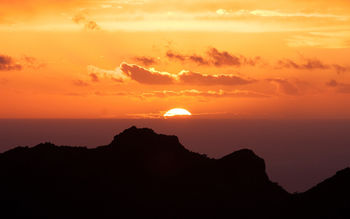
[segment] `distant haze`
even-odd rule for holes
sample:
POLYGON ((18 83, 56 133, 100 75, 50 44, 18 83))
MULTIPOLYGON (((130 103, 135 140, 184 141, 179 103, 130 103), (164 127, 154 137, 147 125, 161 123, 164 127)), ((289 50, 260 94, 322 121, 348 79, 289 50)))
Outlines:
POLYGON ((350 120, 253 120, 173 119, 168 120, 154 119, 139 119, 135 120, 105 119, 31 120, 30 119, 20 120, 2 119, 0 123, 0 153, 17 146, 33 146, 39 143, 48 141, 58 145, 86 146, 91 147, 109 144, 116 134, 133 125, 140 127, 149 127, 160 133, 178 136, 181 143, 187 148, 193 151, 206 154, 211 157, 220 157, 242 148, 249 148, 265 160, 268 174, 270 178, 291 192, 304 191, 322 180, 335 174, 335 172, 350 165, 350 120))

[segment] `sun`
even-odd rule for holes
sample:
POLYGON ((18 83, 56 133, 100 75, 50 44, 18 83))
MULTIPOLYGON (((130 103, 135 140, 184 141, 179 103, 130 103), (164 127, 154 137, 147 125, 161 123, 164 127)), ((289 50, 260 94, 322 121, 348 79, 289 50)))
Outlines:
POLYGON ((182 116, 189 116, 193 115, 187 110, 182 108, 173 108, 166 112, 163 116, 166 118, 178 116, 184 117, 182 116))

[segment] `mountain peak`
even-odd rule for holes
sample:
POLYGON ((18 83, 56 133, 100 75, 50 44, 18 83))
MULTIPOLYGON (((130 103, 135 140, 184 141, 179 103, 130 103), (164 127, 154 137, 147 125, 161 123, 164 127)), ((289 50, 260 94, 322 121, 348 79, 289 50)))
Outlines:
POLYGON ((226 166, 237 167, 240 165, 244 165, 246 168, 258 170, 262 172, 265 172, 265 161, 254 153, 252 150, 248 149, 241 149, 223 157, 218 161, 223 162, 226 166))
POLYGON ((172 144, 180 145, 182 146, 179 141, 177 137, 178 136, 168 135, 158 134, 153 131, 152 129, 146 128, 137 128, 136 126, 132 126, 114 137, 114 138, 110 145, 138 145, 142 144, 143 145, 148 144, 146 145, 153 144, 167 144, 174 145, 172 144))

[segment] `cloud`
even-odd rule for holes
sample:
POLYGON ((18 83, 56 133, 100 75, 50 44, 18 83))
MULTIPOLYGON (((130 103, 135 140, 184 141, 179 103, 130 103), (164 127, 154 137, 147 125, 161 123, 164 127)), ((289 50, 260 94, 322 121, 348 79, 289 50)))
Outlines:
POLYGON ((318 69, 328 69, 331 67, 321 62, 320 60, 316 59, 306 59, 304 63, 300 64, 298 64, 292 60, 288 59, 283 59, 285 60, 279 60, 278 63, 278 67, 282 68, 286 68, 303 69, 311 70, 318 69))
POLYGON ((165 72, 163 72, 157 71, 151 68, 152 69, 147 69, 143 67, 133 64, 129 64, 124 62, 120 65, 120 69, 127 77, 131 78, 131 79, 143 84, 171 84, 175 83, 176 75, 165 72))
POLYGON ((284 60, 279 60, 277 64, 277 68, 291 68, 301 70, 322 70, 333 69, 338 73, 343 73, 348 71, 349 69, 350 68, 340 65, 336 64, 330 65, 326 64, 321 61, 317 59, 304 59, 304 62, 302 63, 297 63, 294 61, 290 59, 282 59, 284 60))
POLYGON ((167 51, 166 56, 171 59, 180 60, 178 61, 183 61, 187 59, 187 56, 179 54, 177 54, 171 51, 167 51))
POLYGON ((85 28, 85 29, 89 30, 98 31, 96 30, 101 30, 100 26, 94 21, 89 19, 84 15, 82 14, 77 14, 79 15, 75 15, 72 19, 76 24, 83 24, 85 28))
POLYGON ((120 66, 120 70, 128 77, 133 80, 143 84, 180 84, 203 85, 226 85, 230 86, 247 84, 255 82, 255 80, 249 79, 245 79, 236 75, 230 74, 211 75, 198 73, 184 70, 177 74, 174 74, 166 72, 161 72, 156 70, 152 68, 148 69, 134 64, 129 64, 124 62, 120 66))
POLYGON ((142 98, 153 97, 161 98, 170 97, 177 97, 181 96, 194 97, 236 97, 246 97, 254 98, 269 97, 268 95, 261 93, 259 93, 254 91, 242 90, 226 91, 222 90, 214 91, 201 91, 194 89, 190 89, 192 90, 187 90, 173 91, 169 90, 157 91, 147 92, 142 94, 141 96, 142 98))
POLYGON ((108 70, 102 69, 92 65, 88 65, 90 66, 87 66, 87 70, 90 77, 93 82, 97 82, 101 79, 99 78, 107 78, 117 82, 123 82, 128 79, 118 67, 116 70, 108 70))
POLYGON ((235 75, 230 74, 224 75, 226 74, 218 75, 209 75, 186 71, 182 71, 178 76, 180 82, 187 84, 200 85, 242 85, 252 83, 256 81, 256 80, 249 79, 245 79, 235 75))
POLYGON ((206 59, 202 57, 197 55, 190 55, 188 58, 189 60, 196 63, 200 65, 208 65, 210 64, 208 60, 204 60, 206 59))
POLYGON ((331 80, 325 84, 327 85, 327 86, 335 88, 338 93, 341 93, 350 94, 350 84, 346 83, 340 83, 335 80, 331 80))
POLYGON ((225 51, 221 52, 219 51, 215 48, 211 48, 207 53, 212 60, 212 63, 216 66, 222 66, 226 65, 231 66, 239 66, 242 64, 240 58, 229 53, 225 51))
POLYGON ((21 57, 16 59, 6 55, 0 55, 0 71, 4 71, 21 70, 24 68, 41 69, 39 68, 45 67, 45 64, 39 61, 34 57, 28 56, 25 55, 21 57))
POLYGON ((128 80, 132 80, 142 84, 147 84, 152 85, 161 84, 165 85, 169 84, 198 85, 208 86, 211 85, 219 85, 232 86, 243 85, 253 83, 257 81, 257 80, 246 78, 241 77, 234 74, 217 74, 213 75, 205 74, 183 70, 176 74, 165 72, 158 71, 153 68, 148 68, 134 64, 129 64, 124 62, 115 70, 107 70, 96 67, 91 65, 87 67, 89 76, 91 77, 92 81, 97 82, 102 78, 106 78, 111 79, 118 82, 124 82, 128 80))
POLYGON ((134 57, 134 60, 139 63, 140 63, 145 66, 147 67, 153 65, 157 63, 157 60, 155 58, 151 57, 148 57, 142 56, 140 57, 134 57))
POLYGON ((184 55, 177 53, 174 52, 169 50, 168 52, 167 50, 166 57, 169 57, 167 58, 175 60, 180 61, 184 61, 186 60, 195 63, 199 65, 208 65, 210 64, 208 60, 207 60, 203 57, 198 55, 192 54, 194 55, 184 55))
POLYGON ((289 95, 293 95, 293 96, 301 94, 300 93, 298 87, 292 84, 292 83, 285 79, 268 79, 266 80, 276 85, 277 93, 283 93, 289 95))
POLYGON ((0 71, 7 71, 18 70, 22 70, 23 66, 15 62, 13 58, 9 56, 4 55, 0 55, 0 71))
POLYGON ((224 51, 219 51, 219 50, 215 48, 211 48, 206 52, 206 56, 202 56, 194 54, 190 55, 185 55, 173 52, 174 51, 167 51, 166 56, 170 59, 171 59, 179 61, 186 61, 194 63, 200 65, 212 65, 217 67, 228 66, 233 66, 238 67, 242 65, 246 65, 255 66, 258 62, 262 61, 260 57, 249 58, 239 55, 239 56, 228 53, 230 52, 224 51))

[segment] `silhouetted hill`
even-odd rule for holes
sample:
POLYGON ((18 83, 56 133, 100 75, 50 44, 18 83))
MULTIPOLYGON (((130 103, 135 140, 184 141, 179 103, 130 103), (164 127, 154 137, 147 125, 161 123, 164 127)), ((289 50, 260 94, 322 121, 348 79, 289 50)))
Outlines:
POLYGON ((347 168, 337 172, 334 176, 320 183, 314 187, 307 191, 301 194, 296 195, 295 199, 298 206, 299 211, 308 216, 308 218, 350 218, 350 168, 347 168))
POLYGON ((320 184, 304 194, 292 195, 276 184, 270 181, 266 173, 264 160, 255 155, 253 151, 245 149, 230 154, 220 159, 212 159, 200 154, 189 151, 181 145, 177 137, 157 134, 150 129, 132 127, 115 136, 111 144, 91 149, 79 147, 56 146, 50 143, 40 144, 34 147, 17 147, 0 155, 0 184, 1 192, 0 214, 9 218, 162 218, 288 218, 308 216, 318 216, 316 207, 321 206, 327 212, 338 212, 339 204, 344 204, 340 209, 347 209, 349 197, 349 170, 345 170, 334 177, 320 184), (312 207, 307 202, 313 202, 312 207))

